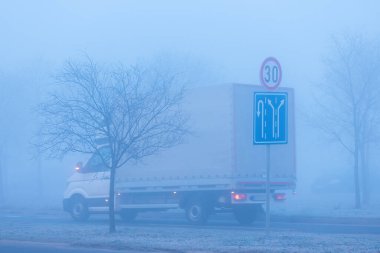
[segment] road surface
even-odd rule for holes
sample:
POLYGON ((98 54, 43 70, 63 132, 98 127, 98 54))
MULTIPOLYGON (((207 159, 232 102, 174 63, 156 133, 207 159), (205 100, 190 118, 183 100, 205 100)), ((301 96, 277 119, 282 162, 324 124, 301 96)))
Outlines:
MULTIPOLYGON (((178 238, 200 235, 199 241, 203 237, 213 235, 217 237, 224 236, 229 239, 229 235, 242 237, 251 234, 256 238, 264 235, 264 223, 259 221, 250 226, 239 226, 231 214, 221 214, 211 217, 207 225, 201 226, 193 226, 188 224, 183 213, 172 212, 162 213, 142 213, 135 222, 125 224, 118 220, 118 227, 126 234, 118 235, 114 240, 106 233, 108 222, 107 215, 93 215, 88 222, 79 224, 71 220, 68 214, 58 211, 41 213, 13 212, 0 212, 0 224, 6 224, 0 227, 0 253, 11 253, 21 252, 35 253, 64 253, 68 252, 81 253, 108 253, 121 252, 117 250, 98 249, 94 248, 115 248, 114 242, 122 241, 120 248, 129 253, 146 251, 148 246, 141 248, 141 243, 134 244, 134 240, 123 242, 126 237, 131 235, 131 231, 136 234, 138 240, 145 244, 145 240, 141 239, 141 235, 148 237, 147 242, 155 238, 159 238, 161 233, 168 234, 161 237, 157 243, 152 245, 159 245, 149 248, 148 252, 173 252, 172 248, 165 250, 166 245, 172 246, 172 242, 162 246, 162 240, 166 239, 167 235, 184 234, 178 238), (90 233, 101 234, 99 242, 94 237, 92 241, 84 237, 90 233), (83 245, 81 239, 72 244, 73 233, 78 232, 78 237, 85 238, 83 245), (67 232, 67 236, 60 235, 67 232), (101 241, 108 240, 108 244, 101 241), (129 248, 130 243, 133 247, 129 248)), ((303 237, 318 241, 325 242, 327 238, 332 238, 331 243, 335 243, 334 235, 338 242, 342 238, 352 238, 346 244, 351 244, 354 253, 357 249, 364 252, 363 245, 371 244, 370 249, 380 249, 376 239, 380 233, 380 219, 373 219, 325 218, 321 217, 317 218, 294 216, 290 217, 282 216, 272 216, 271 232, 277 236, 294 238, 299 237, 294 244, 302 244, 303 237), (361 238, 367 238, 368 242, 363 241, 357 248, 354 244, 361 238)), ((182 249, 177 252, 184 252, 182 249)))
MULTIPOLYGON (((47 243, 26 242, 18 241, 0 241, 0 252, 3 253, 120 253, 120 250, 111 250, 103 249, 85 248, 71 247, 65 244, 47 243)), ((125 250, 124 248, 123 252, 128 253, 137 253, 141 251, 133 250, 125 250)))

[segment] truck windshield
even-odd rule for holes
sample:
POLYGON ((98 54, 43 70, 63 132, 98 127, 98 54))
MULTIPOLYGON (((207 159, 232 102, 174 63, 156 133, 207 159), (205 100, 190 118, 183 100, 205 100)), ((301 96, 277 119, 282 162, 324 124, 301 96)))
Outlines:
POLYGON ((104 147, 100 149, 99 148, 98 152, 94 153, 83 168, 82 172, 86 173, 93 172, 101 172, 109 170, 108 164, 109 164, 111 156, 110 155, 110 151, 108 147, 104 147))

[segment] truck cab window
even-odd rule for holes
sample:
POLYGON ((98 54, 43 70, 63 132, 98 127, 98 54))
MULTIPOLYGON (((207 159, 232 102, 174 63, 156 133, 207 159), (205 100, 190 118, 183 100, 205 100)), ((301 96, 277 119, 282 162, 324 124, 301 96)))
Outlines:
POLYGON ((110 160, 110 152, 109 148, 105 147, 100 149, 98 153, 94 153, 82 170, 83 173, 87 173, 102 172, 109 170, 109 168, 103 163, 105 162, 108 164, 110 160))

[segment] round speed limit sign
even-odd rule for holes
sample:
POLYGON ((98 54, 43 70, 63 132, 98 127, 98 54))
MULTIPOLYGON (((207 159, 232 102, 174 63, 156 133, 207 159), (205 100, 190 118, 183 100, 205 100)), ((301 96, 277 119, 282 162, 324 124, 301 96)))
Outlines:
POLYGON ((260 73, 260 78, 261 84, 272 90, 276 89, 279 85, 281 81, 282 77, 282 72, 280 64, 276 58, 272 57, 267 57, 264 61, 261 66, 260 73))

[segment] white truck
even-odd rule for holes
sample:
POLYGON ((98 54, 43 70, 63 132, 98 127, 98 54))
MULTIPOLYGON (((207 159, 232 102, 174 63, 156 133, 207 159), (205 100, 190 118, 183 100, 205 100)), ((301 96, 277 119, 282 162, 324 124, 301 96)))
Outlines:
MULTIPOLYGON (((255 122, 260 112, 254 101, 255 93, 269 92, 264 87, 240 84, 227 84, 223 85, 196 88, 188 91, 184 103, 185 112, 189 115, 190 133, 184 143, 149 157, 140 162, 130 163, 117 170, 115 188, 115 209, 124 220, 133 220, 139 212, 177 208, 184 209, 188 220, 194 224, 201 224, 207 221, 208 215, 219 212, 233 212, 238 222, 245 224, 252 223, 261 212, 266 201, 266 145, 255 145, 253 140, 255 122)), ((70 212, 74 220, 86 220, 90 214, 108 212, 109 171, 102 166, 98 156, 93 155, 83 167, 69 178, 63 201, 64 210, 70 212)), ((279 88, 275 91, 287 94, 287 136, 286 144, 270 145, 270 194, 276 201, 285 199, 284 192, 296 189, 296 173, 294 119, 294 99, 293 90, 289 88, 279 88)))

